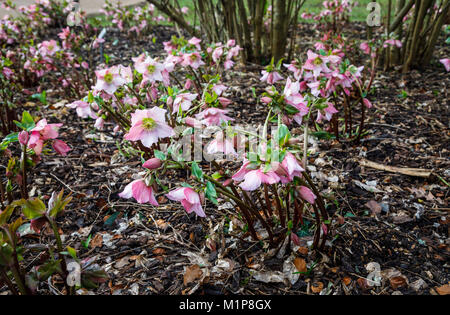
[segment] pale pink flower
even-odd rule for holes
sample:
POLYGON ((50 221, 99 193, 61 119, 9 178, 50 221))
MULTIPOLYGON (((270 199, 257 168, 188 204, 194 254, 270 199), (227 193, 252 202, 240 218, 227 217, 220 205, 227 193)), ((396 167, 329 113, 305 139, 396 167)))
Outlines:
POLYGON ((153 107, 152 109, 142 110, 136 110, 136 112, 131 115, 131 119, 132 125, 128 133, 124 136, 126 140, 132 141, 136 141, 140 140, 144 146, 150 148, 153 144, 158 142, 158 139, 174 136, 175 134, 172 128, 166 124, 165 110, 158 107, 153 107))
POLYGON ((301 172, 304 172, 304 170, 300 164, 299 163, 297 159, 292 153, 288 152, 287 152, 285 156, 281 165, 286 169, 288 174, 287 178, 287 182, 291 182, 294 178, 295 177, 301 177, 301 172))
POLYGON ((181 202, 187 213, 195 212, 198 216, 202 217, 206 216, 201 204, 201 200, 199 194, 189 187, 181 187, 183 188, 178 188, 170 192, 166 195, 168 199, 181 202))
POLYGON ((261 72, 262 76, 259 81, 266 82, 269 84, 273 84, 283 79, 283 77, 276 71, 268 72, 264 70, 262 71, 261 72))
POLYGON ((224 139, 224 134, 223 132, 219 132, 215 137, 215 139, 210 142, 207 147, 207 153, 210 154, 223 153, 227 155, 236 155, 236 152, 234 148, 232 140, 228 138, 224 139))
POLYGON ((450 59, 448 58, 444 58, 446 59, 440 59, 440 61, 444 66, 447 72, 449 72, 450 70, 450 59))
POLYGON ((27 131, 21 131, 18 135, 18 139, 20 144, 22 145, 26 145, 27 144, 29 139, 29 135, 27 131))
POLYGON ((371 108, 372 107, 372 103, 367 98, 363 98, 363 102, 364 104, 367 108, 371 108))
POLYGON ((212 58, 215 63, 217 63, 220 59, 223 54, 223 47, 218 47, 213 51, 212 56, 212 58))
POLYGON ((201 50, 200 42, 201 44, 201 39, 194 37, 193 37, 187 42, 192 45, 193 45, 199 50, 201 50))
POLYGON ((280 182, 280 177, 273 171, 269 171, 265 173, 260 167, 259 169, 255 170, 251 170, 244 176, 244 180, 239 186, 244 190, 249 191, 253 191, 259 188, 263 184, 267 184, 271 185, 280 182))
POLYGON ((153 83, 154 82, 160 81, 160 82, 164 81, 163 75, 162 73, 165 69, 164 65, 156 60, 148 56, 145 59, 145 54, 140 56, 132 59, 134 61, 134 65, 137 72, 141 73, 145 82, 153 83))
POLYGON ((102 117, 98 117, 95 122, 94 127, 99 130, 103 130, 104 128, 104 124, 105 122, 103 118, 102 117))
POLYGON ((67 154, 71 149, 65 142, 57 139, 55 140, 54 140, 52 145, 55 151, 62 155, 62 156, 66 156, 67 154))
POLYGON ((189 10, 189 8, 184 6, 184 7, 181 8, 181 12, 184 14, 187 14, 189 10))
POLYGON ((220 97, 218 98, 219 102, 223 107, 224 108, 231 104, 233 102, 229 99, 224 97, 220 97))
POLYGON ((81 100, 79 100, 67 105, 66 106, 73 109, 76 109, 77 115, 82 118, 87 118, 89 117, 93 119, 97 119, 98 118, 94 111, 92 109, 89 103, 86 102, 81 100))
POLYGON ((182 64, 184 66, 190 66, 195 69, 197 69, 201 66, 206 64, 202 61, 200 54, 198 52, 194 52, 192 53, 188 53, 183 55, 183 59, 182 64))
POLYGON ((43 56, 53 56, 56 52, 60 50, 58 46, 58 44, 55 40, 51 40, 49 41, 45 41, 38 45, 39 53, 43 56))
POLYGON ((316 120, 317 122, 321 122, 324 118, 329 121, 330 121, 333 115, 334 114, 338 113, 338 110, 336 110, 333 104, 329 102, 327 103, 328 107, 322 110, 320 110, 318 111, 318 115, 316 120))
POLYGON ((368 43, 367 42, 363 42, 362 44, 361 42, 359 49, 360 47, 360 50, 364 52, 366 54, 370 54, 371 50, 371 49, 368 43))
POLYGON ((115 93, 117 89, 127 83, 127 80, 123 78, 120 74, 120 67, 112 67, 108 69, 99 70, 95 72, 97 78, 97 82, 93 90, 99 91, 103 91, 111 95, 115 93))
POLYGON ((122 198, 129 199, 133 197, 137 202, 142 204, 149 203, 155 206, 158 206, 158 203, 155 198, 152 186, 147 186, 143 179, 137 179, 132 182, 126 186, 123 192, 118 195, 122 198))
POLYGON ((219 84, 217 84, 213 86, 212 89, 218 96, 221 96, 223 92, 227 90, 227 87, 225 85, 219 84))
POLYGON ((177 95, 173 103, 173 113, 178 113, 179 109, 180 106, 182 110, 183 111, 187 111, 191 106, 193 101, 197 98, 198 94, 182 93, 177 95))
POLYGON ((305 186, 302 186, 297 190, 301 198, 311 204, 314 204, 317 197, 309 188, 305 186))
POLYGON ((233 118, 226 116, 227 110, 224 110, 216 108, 209 108, 199 113, 195 116, 200 122, 208 126, 216 125, 219 126, 223 120, 225 122, 234 120, 233 118))

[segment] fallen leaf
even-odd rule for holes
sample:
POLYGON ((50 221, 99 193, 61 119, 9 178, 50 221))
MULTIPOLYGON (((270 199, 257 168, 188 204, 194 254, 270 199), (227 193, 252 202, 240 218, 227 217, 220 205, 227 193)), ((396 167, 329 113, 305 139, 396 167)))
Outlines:
POLYGON ((130 256, 126 256, 122 258, 117 262, 116 262, 114 266, 118 269, 122 268, 130 263, 130 256))
POLYGON ((153 250, 153 254, 157 255, 161 255, 165 254, 165 250, 162 248, 157 248, 153 250))
POLYGON ((296 268, 299 272, 307 272, 307 269, 305 260, 302 258, 297 257, 297 258, 294 259, 294 262, 293 262, 296 268))
POLYGON ((371 200, 364 205, 369 208, 371 210, 372 214, 377 214, 381 213, 382 208, 381 208, 380 204, 373 200, 371 200))
POLYGON ((298 249, 298 253, 299 253, 306 256, 308 253, 308 248, 306 247, 299 247, 298 249))
POLYGON ((322 282, 316 282, 312 284, 311 289, 313 293, 320 293, 323 289, 324 286, 322 282))
POLYGON ((183 277, 183 282, 185 286, 200 278, 201 277, 203 273, 199 265, 194 265, 187 267, 185 273, 183 277))
POLYGON ((402 276, 398 276, 390 278, 390 284, 393 289, 396 290, 397 288, 405 286, 407 284, 407 280, 402 276))
POLYGON ((103 238, 102 234, 98 233, 97 233, 91 241, 90 243, 90 247, 93 249, 99 247, 97 248, 101 248, 103 245, 103 238))
POLYGON ((358 284, 360 288, 364 291, 368 290, 370 287, 367 282, 367 280, 363 278, 359 278, 357 281, 358 284))
POLYGON ((435 288, 435 289, 439 295, 450 295, 450 284, 448 284, 438 287, 435 288))

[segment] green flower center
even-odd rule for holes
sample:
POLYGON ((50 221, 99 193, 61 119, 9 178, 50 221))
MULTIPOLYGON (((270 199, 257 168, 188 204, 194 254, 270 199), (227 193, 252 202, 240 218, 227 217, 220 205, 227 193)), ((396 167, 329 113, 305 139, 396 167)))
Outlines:
POLYGON ((113 75, 111 73, 107 73, 106 75, 105 73, 104 80, 104 81, 108 83, 108 84, 112 83, 113 79, 113 75))
POLYGON ((197 55, 193 54, 190 56, 190 58, 192 61, 196 61, 197 59, 197 55))
POLYGON ((147 68, 148 72, 151 74, 155 72, 156 68, 157 67, 153 65, 149 65, 147 68))
POLYGON ((156 123, 154 119, 152 118, 144 118, 143 121, 142 126, 143 124, 144 129, 149 130, 149 131, 155 128, 156 127, 156 123))
POLYGON ((54 46, 53 45, 49 45, 48 47, 48 51, 52 51, 54 48, 54 46))
POLYGON ((321 65, 323 63, 321 58, 317 57, 314 61, 314 64, 317 65, 321 65))

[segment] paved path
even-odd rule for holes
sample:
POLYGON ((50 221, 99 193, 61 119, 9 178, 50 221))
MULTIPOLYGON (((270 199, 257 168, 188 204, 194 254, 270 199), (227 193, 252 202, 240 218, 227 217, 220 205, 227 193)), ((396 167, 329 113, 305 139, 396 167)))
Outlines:
MULTIPOLYGON (((80 5, 81 9, 85 11, 89 14, 93 13, 97 13, 102 7, 104 3, 104 0, 80 0, 80 5)), ((137 4, 143 2, 142 0, 112 0, 112 2, 119 2, 119 1, 124 5, 132 5, 137 4)), ((18 6, 31 4, 35 2, 34 0, 12 0, 12 2, 16 4, 18 6)), ((6 14, 10 14, 12 15, 15 14, 11 11, 6 11, 5 9, 1 8, 0 9, 0 17, 2 17, 6 14)))

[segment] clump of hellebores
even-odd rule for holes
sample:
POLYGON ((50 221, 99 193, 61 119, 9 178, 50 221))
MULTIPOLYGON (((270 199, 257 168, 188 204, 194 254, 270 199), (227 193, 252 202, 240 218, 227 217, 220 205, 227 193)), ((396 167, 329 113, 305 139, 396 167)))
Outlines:
POLYGON ((313 211, 319 223, 314 243, 315 247, 324 246, 329 223, 322 223, 328 219, 323 200, 309 177, 301 160, 304 154, 291 134, 288 127, 294 119, 301 126, 305 116, 317 111, 317 120, 328 119, 335 113, 333 105, 326 97, 321 95, 322 83, 320 76, 339 81, 331 86, 341 84, 349 88, 359 75, 357 70, 353 75, 342 73, 337 69, 341 60, 337 53, 326 55, 309 53, 310 59, 299 73, 303 80, 288 77, 283 91, 278 93, 277 87, 285 80, 281 73, 282 61, 276 64, 272 61, 263 72, 261 80, 270 85, 260 100, 270 108, 256 152, 245 138, 254 133, 230 126, 234 120, 228 107, 234 106, 227 87, 222 80, 223 71, 233 68, 235 58, 239 55, 240 48, 232 39, 225 44, 217 43, 202 48, 200 38, 187 39, 174 37, 163 44, 168 56, 156 58, 144 53, 134 59, 132 67, 115 66, 97 71, 97 83, 85 98, 69 105, 81 116, 96 120, 96 124, 104 128, 106 120, 111 120, 116 124, 115 131, 123 133, 123 139, 129 141, 130 151, 140 155, 144 171, 120 190, 119 197, 135 200, 139 203, 158 206, 157 196, 162 193, 171 201, 179 202, 186 212, 201 217, 209 216, 210 206, 225 202, 231 202, 239 213, 253 239, 259 240, 257 227, 266 229, 270 245, 276 247, 288 236, 300 229, 304 211, 313 211), (166 173, 182 170, 190 175, 180 187, 168 187, 163 184, 166 180, 166 173), (211 165, 210 172, 203 171, 203 162, 183 150, 200 146, 205 148, 204 153, 211 165), (237 171, 233 171, 221 161, 223 154, 235 161, 244 163, 237 171), (267 139, 267 131, 271 122, 277 122, 277 136, 267 139), (310 84, 316 82, 321 83, 316 86, 310 84), (213 138, 205 144, 208 137, 213 138))

